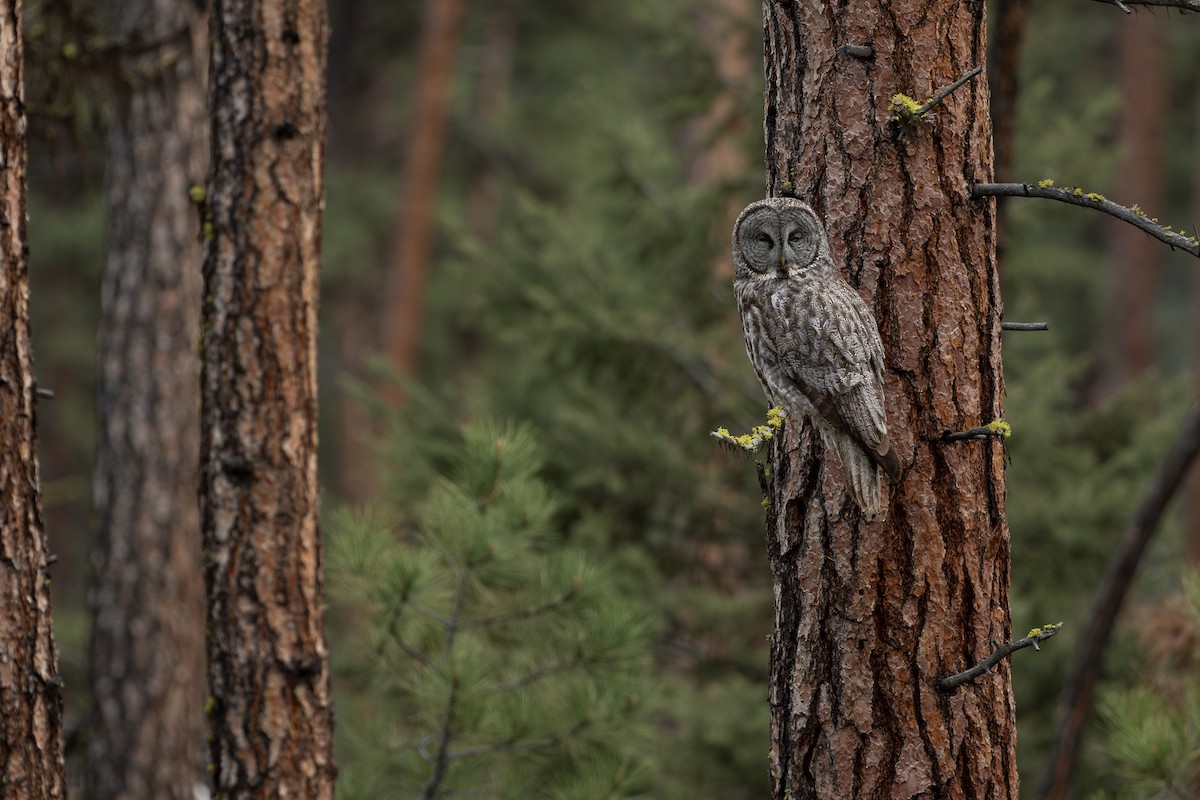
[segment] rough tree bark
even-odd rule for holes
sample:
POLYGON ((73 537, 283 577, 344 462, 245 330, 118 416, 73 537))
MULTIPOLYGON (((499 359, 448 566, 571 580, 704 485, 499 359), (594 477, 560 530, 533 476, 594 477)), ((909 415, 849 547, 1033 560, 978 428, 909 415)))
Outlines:
POLYGON ((973 666, 1009 637, 1009 538, 1004 510, 1003 448, 992 441, 943 443, 942 434, 977 426, 1001 417, 1000 301, 994 249, 995 203, 971 200, 970 186, 993 175, 987 85, 980 75, 935 107, 936 115, 903 134, 887 109, 894 92, 922 100, 982 63, 985 55, 984 3, 955 0, 874 0, 844 5, 765 0, 767 193, 805 197, 825 218, 833 253, 874 308, 885 346, 889 432, 906 470, 892 494, 887 522, 866 524, 845 495, 837 462, 824 464, 820 440, 810 429, 789 424, 771 451, 767 544, 775 580, 776 624, 771 647, 771 781, 773 798, 1017 798, 1014 709, 1008 664, 953 691, 938 691, 938 678, 973 666), (871 45, 874 57, 864 60, 838 48, 843 45, 871 45))
POLYGON ((84 782, 88 798, 190 798, 203 778, 204 609, 196 470, 199 454, 199 365, 196 355, 202 288, 198 217, 187 190, 203 180, 207 147, 204 69, 207 38, 202 11, 190 0, 125 0, 116 12, 115 27, 119 40, 132 46, 124 61, 109 136, 107 255, 101 283, 95 506, 102 525, 92 552, 90 684, 91 705, 84 782))
MULTIPOLYGON (((1145 12, 1128 15, 1120 21, 1120 82, 1123 99, 1119 138, 1123 149, 1116 182, 1116 194, 1126 204, 1138 204, 1152 215, 1164 208, 1163 145, 1169 85, 1162 31, 1163 17, 1145 12)), ((1161 245, 1132 226, 1111 219, 1114 282, 1111 350, 1102 392, 1108 395, 1140 377, 1154 362, 1154 333, 1153 314, 1157 299, 1164 250, 1161 245)))
POLYGON ((334 766, 328 656, 323 629, 322 551, 318 527, 316 334, 324 154, 327 9, 323 0, 217 0, 211 21, 212 49, 211 80, 212 143, 208 198, 212 234, 204 266, 205 292, 202 321, 201 504, 208 611, 209 708, 214 791, 227 798, 330 798, 333 794, 334 766))
POLYGON ((52 629, 46 542, 41 517, 40 481, 35 440, 36 397, 29 320, 28 254, 26 228, 26 129, 22 61, 21 0, 0 0, 0 798, 15 800, 40 800, 65 797, 61 684, 52 629))

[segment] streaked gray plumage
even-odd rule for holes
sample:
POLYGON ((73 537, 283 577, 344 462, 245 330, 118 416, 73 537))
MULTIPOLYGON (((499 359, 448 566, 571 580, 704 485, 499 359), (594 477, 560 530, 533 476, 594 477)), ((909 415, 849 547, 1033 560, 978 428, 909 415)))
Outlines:
POLYGON ((806 419, 816 426, 827 449, 838 452, 851 496, 868 517, 877 517, 883 509, 880 468, 894 481, 900 477, 900 461, 888 438, 883 391, 883 349, 878 327, 865 301, 847 282, 831 258, 823 225, 808 205, 793 198, 770 198, 747 205, 735 223, 732 239, 735 285, 747 352, 770 403, 784 407, 791 419, 806 419))

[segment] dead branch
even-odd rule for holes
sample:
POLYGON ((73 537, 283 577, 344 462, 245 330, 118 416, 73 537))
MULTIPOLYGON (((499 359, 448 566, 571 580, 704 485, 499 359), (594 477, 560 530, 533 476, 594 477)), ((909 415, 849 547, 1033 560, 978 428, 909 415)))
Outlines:
POLYGON ((1004 658, 1021 649, 1032 646, 1036 651, 1040 651, 1040 642, 1057 635, 1063 623, 1056 623, 1031 630, 1026 637, 1006 643, 998 647, 980 663, 969 669, 941 679, 937 682, 938 688, 945 691, 955 688, 981 675, 987 673, 1004 658))
POLYGON ((1200 12, 1200 0, 1095 0, 1093 1, 1115 6, 1127 14, 1134 13, 1129 6, 1134 5, 1152 7, 1174 8, 1181 12, 1200 12))
POLYGON ((1012 183, 978 183, 971 188, 973 197, 1008 196, 1037 197, 1056 200, 1075 205, 1099 210, 1137 227, 1166 244, 1200 258, 1200 238, 1182 234, 1158 223, 1156 219, 1146 215, 1136 206, 1128 207, 1115 203, 1094 192, 1085 193, 1080 188, 1058 188, 1045 181, 1038 184, 1012 183))

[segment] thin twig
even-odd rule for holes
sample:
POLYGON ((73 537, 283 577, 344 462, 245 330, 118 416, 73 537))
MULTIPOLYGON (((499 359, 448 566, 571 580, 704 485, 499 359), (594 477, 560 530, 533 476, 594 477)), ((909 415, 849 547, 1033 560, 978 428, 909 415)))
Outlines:
POLYGON ((1058 633, 1061 628, 1062 622, 1035 629, 1027 636, 1021 639, 1009 642, 996 648, 990 655, 977 665, 965 671, 940 679, 937 684, 939 689, 944 691, 955 688, 987 672, 1002 660, 1016 651, 1031 646, 1036 650, 1040 650, 1040 642, 1052 637, 1058 633))
POLYGON ((1200 12, 1200 0, 1095 0, 1093 1, 1115 6, 1127 14, 1133 13, 1129 5, 1137 5, 1151 7, 1158 7, 1173 8, 1183 12, 1200 12))
POLYGON ((510 613, 464 621, 462 626, 469 627, 480 627, 509 622, 528 619, 564 607, 577 595, 577 588, 573 588, 559 597, 542 605, 519 610, 510 613))
POLYGON ((589 726, 591 720, 585 719, 580 721, 569 730, 552 736, 540 739, 529 739, 523 740, 514 738, 491 745, 483 745, 465 748, 449 753, 447 757, 447 761, 455 761, 473 757, 517 750, 530 749, 537 749, 555 746, 578 734, 589 726))
POLYGON ((445 629, 443 653, 447 658, 451 653, 455 639, 460 626, 460 617, 465 594, 464 587, 466 578, 462 571, 458 571, 456 578, 456 583, 453 602, 453 609, 450 617, 445 624, 445 629))
POLYGON ((1048 323, 1044 322, 1027 323, 1011 322, 1001 322, 1001 329, 1011 331, 1045 331, 1049 330, 1048 323))
POLYGON ((571 659, 573 660, 559 660, 542 666, 513 680, 494 685, 485 691, 490 694, 505 692, 533 683, 549 675, 582 665, 582 661, 571 659))
POLYGON ((1159 224, 1149 217, 1132 208, 1112 202, 1095 193, 1085 193, 1077 188, 1063 188, 1046 185, 1018 183, 979 183, 972 186, 972 195, 976 197, 997 196, 1016 196, 1045 198, 1099 210, 1137 227, 1166 244, 1200 258, 1200 239, 1186 236, 1159 224))
POLYGON ((416 613, 425 618, 433 622, 440 627, 445 628, 450 625, 450 620, 438 614, 427 608, 410 602, 407 607, 412 609, 414 613, 416 613))
POLYGON ((923 105, 918 108, 914 114, 915 117, 921 117, 928 113, 932 108, 968 81, 978 75, 984 70, 981 64, 940 91, 936 95, 923 105))
POLYGON ((392 640, 402 651, 419 664, 424 667, 428 667, 430 663, 429 659, 425 654, 408 644, 401 636, 395 625, 389 626, 389 635, 392 640))
POLYGON ((438 751, 434 769, 419 795, 418 800, 432 800, 436 795, 444 778, 451 760, 449 748, 452 737, 452 726, 455 714, 459 689, 461 685, 461 669, 455 668, 452 679, 451 689, 443 722, 438 751))

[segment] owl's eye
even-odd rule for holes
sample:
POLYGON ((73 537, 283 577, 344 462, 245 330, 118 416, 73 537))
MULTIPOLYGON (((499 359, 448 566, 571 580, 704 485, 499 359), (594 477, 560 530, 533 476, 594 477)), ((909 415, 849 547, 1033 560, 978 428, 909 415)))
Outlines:
POLYGON ((774 243, 772 238, 768 234, 764 233, 760 233, 757 238, 759 242, 768 246, 772 246, 774 243))
POLYGON ((788 240, 789 244, 796 245, 800 244, 803 240, 803 236, 798 232, 794 232, 789 235, 788 240))

